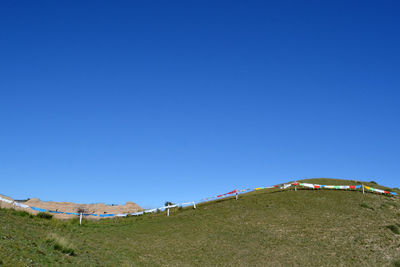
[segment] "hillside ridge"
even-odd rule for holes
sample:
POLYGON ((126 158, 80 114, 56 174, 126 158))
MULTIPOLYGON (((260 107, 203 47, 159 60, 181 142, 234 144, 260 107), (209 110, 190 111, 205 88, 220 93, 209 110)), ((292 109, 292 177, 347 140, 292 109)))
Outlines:
MULTIPOLYGON (((395 266, 400 259, 400 205, 399 198, 379 194, 340 190, 297 188, 297 192, 293 187, 286 190, 275 188, 256 190, 239 196, 238 201, 232 196, 199 204, 194 210, 192 207, 171 209, 169 218, 165 213, 153 213, 96 221, 84 220, 82 225, 75 219, 66 221, 41 219, 19 211, 7 209, 0 209, 0 259, 5 266, 48 265, 96 265, 109 266, 122 265, 159 266, 163 265, 176 266, 203 265, 208 266, 246 266, 250 263, 254 266, 289 266, 293 265, 308 266, 346 266, 350 265, 381 266, 395 266)), ((343 185, 343 180, 329 180, 329 184, 343 185)), ((366 186, 389 189, 372 183, 365 183, 366 186)), ((298 182, 317 183, 317 180, 299 180, 298 182)))

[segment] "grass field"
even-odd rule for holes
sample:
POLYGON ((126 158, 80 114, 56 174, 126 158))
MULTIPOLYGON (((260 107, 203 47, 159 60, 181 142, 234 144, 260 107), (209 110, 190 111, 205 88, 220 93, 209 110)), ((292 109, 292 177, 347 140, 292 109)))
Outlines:
MULTIPOLYGON (((190 266, 194 265, 209 266, 223 265, 252 266, 341 266, 345 265, 368 266, 400 266, 400 199, 369 193, 364 195, 360 192, 353 192, 337 190, 314 190, 282 191, 275 189, 254 192, 240 196, 238 201, 230 198, 199 205, 196 211, 190 208, 172 211, 170 218, 163 213, 124 218, 107 219, 99 221, 85 221, 81 227, 77 219, 67 221, 51 220, 34 217, 24 213, 5 209, 0 209, 0 263, 6 266, 35 266, 49 265, 94 266, 98 265, 115 266, 190 266)), ((305 182, 328 184, 356 184, 350 181, 326 179, 305 180, 305 182)), ((369 185, 382 188, 373 184, 369 185)))

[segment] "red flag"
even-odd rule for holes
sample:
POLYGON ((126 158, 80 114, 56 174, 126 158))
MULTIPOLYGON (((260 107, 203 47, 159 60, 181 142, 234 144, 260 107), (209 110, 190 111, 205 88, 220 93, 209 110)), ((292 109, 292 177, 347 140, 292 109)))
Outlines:
POLYGON ((220 197, 231 194, 236 193, 237 190, 233 190, 233 191, 223 194, 216 196, 219 197, 220 197))

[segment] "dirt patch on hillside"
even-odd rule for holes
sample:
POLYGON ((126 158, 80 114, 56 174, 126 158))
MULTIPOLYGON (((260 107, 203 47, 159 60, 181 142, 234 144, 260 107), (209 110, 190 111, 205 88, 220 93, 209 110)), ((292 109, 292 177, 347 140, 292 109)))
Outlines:
MULTIPOLYGON (((70 202, 60 202, 46 201, 42 201, 36 198, 34 198, 25 202, 24 204, 35 207, 54 211, 71 212, 78 213, 76 212, 83 211, 84 213, 105 214, 113 214, 128 213, 137 212, 143 209, 135 203, 127 201, 125 205, 107 205, 103 203, 89 204, 78 204, 70 202)), ((59 214, 53 214, 59 218, 69 218, 74 217, 73 215, 59 214)), ((92 216, 91 216, 91 218, 97 218, 92 216)))
MULTIPOLYGON (((33 198, 26 201, 20 203, 38 208, 54 211, 79 213, 77 212, 82 211, 85 213, 104 214, 114 214, 131 213, 143 210, 140 206, 135 203, 131 202, 126 202, 125 205, 107 205, 103 203, 89 204, 79 204, 71 202, 64 202, 42 201, 36 198, 33 198)), ((54 217, 62 219, 68 219, 76 217, 75 215, 59 214, 52 213, 54 217)), ((14 207, 19 210, 21 209, 27 211, 33 214, 39 213, 29 208, 25 209, 18 207, 14 207)), ((9 208, 13 207, 13 204, 1 203, 2 207, 9 208)), ((88 218, 94 219, 98 219, 101 217, 95 216, 90 216, 88 218)), ((13 200, 12 199, 7 197, 7 199, 13 200)))

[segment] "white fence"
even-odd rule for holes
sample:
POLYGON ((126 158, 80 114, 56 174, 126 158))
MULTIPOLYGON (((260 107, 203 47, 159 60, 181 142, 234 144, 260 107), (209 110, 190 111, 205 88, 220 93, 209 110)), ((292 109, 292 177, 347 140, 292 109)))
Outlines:
POLYGON ((215 196, 202 199, 197 201, 193 201, 171 205, 164 206, 159 208, 150 209, 138 212, 131 213, 115 214, 76 213, 72 212, 66 212, 49 210, 27 205, 7 199, 0 197, 0 201, 5 202, 10 204, 14 207, 18 207, 26 209, 31 209, 40 212, 47 212, 57 214, 73 215, 82 217, 83 216, 91 216, 103 218, 114 217, 139 216, 145 213, 154 213, 160 211, 167 211, 167 215, 169 216, 169 212, 171 208, 180 207, 184 207, 193 206, 193 208, 196 208, 196 204, 207 202, 232 196, 235 196, 238 200, 238 195, 249 192, 254 191, 265 189, 278 188, 282 190, 292 187, 297 191, 297 187, 301 187, 319 190, 320 189, 346 190, 357 191, 363 190, 362 191, 365 195, 365 191, 377 193, 392 196, 397 196, 397 193, 379 189, 373 188, 368 186, 360 185, 324 185, 304 183, 294 182, 292 183, 288 183, 276 185, 274 186, 260 187, 249 189, 234 190, 227 193, 215 196))

